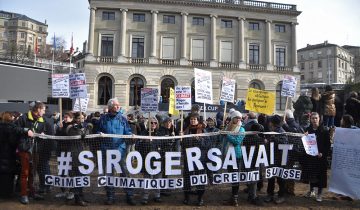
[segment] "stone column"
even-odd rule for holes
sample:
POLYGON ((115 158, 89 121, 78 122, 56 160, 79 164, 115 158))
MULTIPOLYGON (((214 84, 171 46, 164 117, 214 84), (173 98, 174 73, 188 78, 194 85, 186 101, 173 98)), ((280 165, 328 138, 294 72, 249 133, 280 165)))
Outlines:
POLYGON ((291 52, 292 54, 292 61, 293 71, 295 72, 299 72, 299 69, 297 63, 297 53, 296 36, 296 25, 298 25, 298 23, 294 23, 296 22, 292 23, 292 34, 291 32, 292 38, 291 42, 292 44, 292 48, 291 46, 292 50, 291 52))
POLYGON ((244 56, 245 56, 245 50, 246 48, 244 38, 244 24, 245 18, 241 17, 238 18, 239 22, 239 67, 240 69, 244 69, 246 68, 246 64, 244 56))
POLYGON ((157 47, 156 49, 157 43, 156 45, 157 35, 157 17, 158 11, 151 11, 152 15, 152 19, 151 36, 151 50, 150 54, 149 63, 153 64, 157 64, 158 62, 156 54, 157 47))
POLYGON ((266 66, 267 70, 272 70, 274 69, 272 61, 272 48, 271 39, 272 41, 271 34, 271 23, 273 23, 269 20, 264 21, 266 22, 266 66))
POLYGON ((119 47, 120 51, 118 59, 119 64, 120 63, 125 63, 127 62, 126 55, 126 38, 127 24, 126 26, 127 20, 127 13, 128 9, 120 9, 121 13, 122 13, 121 20, 120 38, 120 45, 119 47))
POLYGON ((184 12, 181 13, 182 17, 181 34, 181 52, 180 65, 188 65, 187 50, 187 19, 188 13, 184 12))
POLYGON ((90 10, 90 15, 89 30, 88 47, 88 53, 93 54, 94 41, 94 37, 95 21, 95 15, 96 7, 91 7, 90 10))
POLYGON ((216 41, 216 26, 217 16, 215 15, 210 15, 211 21, 211 33, 210 50, 210 67, 218 67, 217 61, 216 58, 216 52, 217 48, 216 41))

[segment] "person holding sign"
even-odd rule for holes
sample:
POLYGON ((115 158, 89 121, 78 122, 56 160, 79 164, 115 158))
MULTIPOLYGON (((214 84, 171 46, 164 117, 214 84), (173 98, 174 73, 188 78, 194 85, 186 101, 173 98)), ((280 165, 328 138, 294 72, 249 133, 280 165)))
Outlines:
MULTIPOLYGON (((106 115, 101 116, 98 127, 98 133, 114 134, 125 135, 132 135, 131 129, 128 123, 126 118, 124 117, 120 111, 121 107, 119 102, 117 98, 113 98, 108 101, 108 107, 109 113, 105 114, 106 115)), ((112 149, 116 149, 120 151, 122 157, 121 158, 120 165, 122 169, 122 175, 127 177, 126 170, 125 158, 126 152, 126 143, 124 139, 116 138, 104 138, 100 145, 104 155, 107 149, 111 150, 112 149)), ((113 205, 114 201, 115 192, 114 187, 106 187, 106 191, 107 199, 105 203, 108 205, 113 205)), ((131 205, 136 205, 133 199, 133 190, 126 188, 125 191, 127 195, 127 203, 131 205)), ((112 174, 108 174, 109 176, 112 174)))
POLYGON ((324 126, 320 122, 320 118, 318 113, 314 112, 311 115, 311 125, 307 129, 305 134, 315 134, 316 136, 318 151, 318 155, 316 156, 305 155, 305 158, 303 166, 303 170, 310 173, 303 173, 308 175, 308 177, 302 177, 310 183, 310 191, 304 197, 315 197, 315 187, 319 188, 316 197, 316 201, 321 202, 322 200, 322 194, 323 188, 327 188, 327 168, 328 166, 327 157, 330 151, 330 145, 331 147, 329 130, 324 126))

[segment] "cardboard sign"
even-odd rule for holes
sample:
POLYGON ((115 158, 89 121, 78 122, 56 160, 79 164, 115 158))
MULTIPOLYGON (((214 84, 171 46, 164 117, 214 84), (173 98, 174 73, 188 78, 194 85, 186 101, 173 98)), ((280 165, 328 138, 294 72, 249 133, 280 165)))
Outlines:
POLYGON ((212 77, 211 72, 195 68, 194 70, 195 78, 195 101, 201 103, 212 104, 213 99, 212 88, 212 77))
POLYGON ((295 76, 285 75, 283 80, 282 85, 281 95, 287 97, 294 97, 296 92, 297 81, 295 77, 293 77, 295 76))
POLYGON ((191 110, 192 103, 191 102, 191 87, 189 86, 176 86, 175 89, 175 100, 176 98, 175 104, 175 108, 178 110, 191 110))
POLYGON ((55 98, 69 98, 70 96, 69 79, 69 75, 67 74, 52 74, 52 97, 55 98))
POLYGON ((170 88, 169 106, 169 114, 175 115, 175 116, 179 115, 179 111, 175 109, 175 93, 173 88, 170 88))
POLYGON ((273 92, 259 90, 257 89, 249 88, 248 91, 246 101, 245 109, 250 111, 267 114, 268 115, 272 115, 274 111, 275 107, 275 93, 273 92))
POLYGON ((234 79, 230 79, 225 77, 223 79, 220 100, 233 103, 234 102, 235 90, 235 85, 236 81, 234 79))
POLYGON ((85 73, 77 73, 75 74, 71 74, 69 75, 70 85, 70 98, 74 99, 75 98, 87 98, 87 93, 86 80, 85 73))
POLYGON ((90 94, 87 94, 87 98, 79 98, 73 99, 73 112, 79 112, 80 110, 80 106, 81 108, 81 112, 86 112, 87 110, 88 105, 90 97, 90 94))
POLYGON ((141 91, 141 110, 144 112, 157 112, 158 110, 158 94, 159 92, 157 88, 142 88, 141 91))
POLYGON ((306 153, 309 155, 313 156, 317 156, 319 154, 317 144, 316 135, 314 134, 308 134, 307 136, 303 136, 302 138, 302 142, 306 153))

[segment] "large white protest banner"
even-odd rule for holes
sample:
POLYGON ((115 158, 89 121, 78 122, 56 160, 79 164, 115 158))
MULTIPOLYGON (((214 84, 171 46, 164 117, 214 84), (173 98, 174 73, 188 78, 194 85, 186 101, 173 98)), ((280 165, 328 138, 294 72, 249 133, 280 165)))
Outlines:
POLYGON ((283 80, 282 85, 281 95, 284 96, 289 97, 293 97, 295 96, 297 83, 296 77, 289 75, 285 75, 283 80))
POLYGON ((156 88, 142 88, 141 91, 141 110, 144 112, 157 112, 158 110, 158 89, 156 88))
POLYGON ((70 96, 69 79, 69 75, 67 74, 52 74, 52 97, 55 98, 69 98, 70 96))
POLYGON ((309 134, 307 135, 302 137, 302 141, 305 151, 308 155, 315 156, 317 156, 319 152, 318 151, 316 136, 315 134, 309 134))
POLYGON ((87 93, 86 80, 85 73, 78 73, 74 74, 70 74, 69 78, 70 82, 70 98, 74 99, 75 98, 85 98, 87 97, 87 93))
POLYGON ((348 196, 354 199, 360 199, 360 145, 359 143, 360 129, 336 128, 334 139, 333 151, 331 169, 331 176, 330 182, 329 191, 340 194, 348 196))
POLYGON ((201 103, 213 104, 212 84, 212 77, 211 72, 195 68, 194 67, 195 81, 195 101, 201 103))
POLYGON ((87 94, 87 98, 77 98, 73 100, 73 111, 75 112, 79 112, 81 109, 81 112, 86 112, 87 110, 88 105, 90 97, 90 94, 87 94))
POLYGON ((175 109, 180 110, 190 110, 191 108, 191 87, 189 86, 176 86, 175 89, 175 109))
POLYGON ((234 101, 235 89, 235 85, 236 81, 234 79, 230 79, 225 77, 223 79, 221 93, 220 100, 233 103, 234 101))

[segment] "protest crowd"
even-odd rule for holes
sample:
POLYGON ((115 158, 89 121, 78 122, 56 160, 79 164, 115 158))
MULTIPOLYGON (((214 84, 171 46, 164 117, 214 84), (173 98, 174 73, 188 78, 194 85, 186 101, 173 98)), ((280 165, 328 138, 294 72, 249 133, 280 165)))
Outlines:
MULTIPOLYGON (((152 165, 158 164, 154 159, 147 160, 146 156, 156 151, 160 154, 160 165, 165 168, 163 159, 168 151, 186 153, 192 148, 198 148, 203 152, 215 147, 225 154, 230 148, 234 149, 237 166, 229 165, 221 170, 229 173, 250 170, 244 166, 244 150, 240 147, 245 144, 259 144, 270 145, 270 141, 279 144, 289 142, 290 136, 281 134, 292 134, 300 136, 315 134, 317 142, 318 154, 314 157, 303 152, 295 154, 299 161, 291 162, 291 168, 300 165, 303 171, 301 181, 308 184, 308 193, 304 195, 296 195, 296 181, 274 176, 266 180, 262 172, 259 179, 246 182, 247 187, 244 191, 248 194, 248 202, 258 206, 271 202, 278 204, 285 203, 288 196, 302 196, 322 202, 322 196, 327 187, 327 172, 329 168, 334 133, 338 127, 357 129, 360 124, 360 100, 357 92, 352 92, 343 107, 336 106, 336 94, 328 85, 322 94, 314 87, 311 97, 302 94, 293 104, 293 109, 286 110, 284 116, 260 114, 243 110, 230 109, 226 114, 219 112, 214 118, 210 117, 205 119, 198 105, 193 105, 190 112, 183 116, 183 120, 175 120, 174 116, 156 114, 151 117, 136 111, 125 113, 117 98, 110 99, 107 106, 101 113, 97 112, 87 115, 82 112, 66 112, 61 117, 56 113, 46 116, 46 104, 39 102, 31 102, 28 113, 8 112, 1 113, 0 134, 0 197, 9 197, 18 196, 21 204, 29 204, 29 199, 38 200, 44 199, 47 194, 66 200, 74 200, 75 204, 81 206, 89 206, 89 201, 86 197, 85 187, 54 187, 46 184, 47 175, 57 174, 61 177, 78 177, 82 175, 79 159, 73 158, 72 169, 66 174, 58 174, 51 165, 52 159, 56 160, 63 152, 71 152, 73 157, 85 150, 98 155, 93 160, 97 164, 96 168, 100 168, 101 158, 107 150, 118 150, 121 155, 120 168, 123 177, 129 177, 125 158, 131 151, 138 151, 144 162, 148 161, 152 165), (132 138, 86 138, 92 134, 107 134, 128 135, 132 138), (266 197, 261 197, 256 194, 264 187, 264 182, 267 182, 266 197), (49 136, 58 136, 59 139, 41 138, 36 134, 45 134, 49 136), (81 136, 76 139, 60 138, 65 136, 81 136), (166 138, 149 140, 144 137, 165 137, 166 138), (229 132, 221 135, 210 135, 210 133, 229 132), (338 119, 339 107, 344 114, 338 119), (266 132, 273 132, 280 135, 267 135, 266 132), (276 184, 279 190, 275 192, 276 184)), ((214 172, 205 167, 201 168, 187 164, 189 155, 183 155, 182 189, 184 193, 182 205, 205 205, 204 195, 216 177, 214 172), (204 185, 191 185, 191 176, 206 174, 210 178, 204 185)), ((144 189, 124 188, 127 203, 131 205, 163 202, 163 196, 171 196, 171 189, 144 189), (140 194, 140 200, 135 199, 135 194, 140 194)), ((229 196, 228 205, 239 206, 239 191, 240 182, 232 182, 227 192, 229 196)), ((147 179, 163 179, 172 177, 163 170, 159 173, 150 173, 147 166, 142 166, 139 172, 139 177, 147 179)), ((116 187, 107 185, 105 189, 105 204, 112 205, 116 199, 116 187)), ((201 153, 199 164, 205 165, 209 160, 205 153, 201 153)), ((107 176, 120 176, 111 169, 103 172, 107 176)), ((352 200, 352 198, 338 194, 339 199, 352 200)), ((275 152, 275 159, 281 158, 275 152)), ((138 164, 133 159, 132 164, 138 164)))

